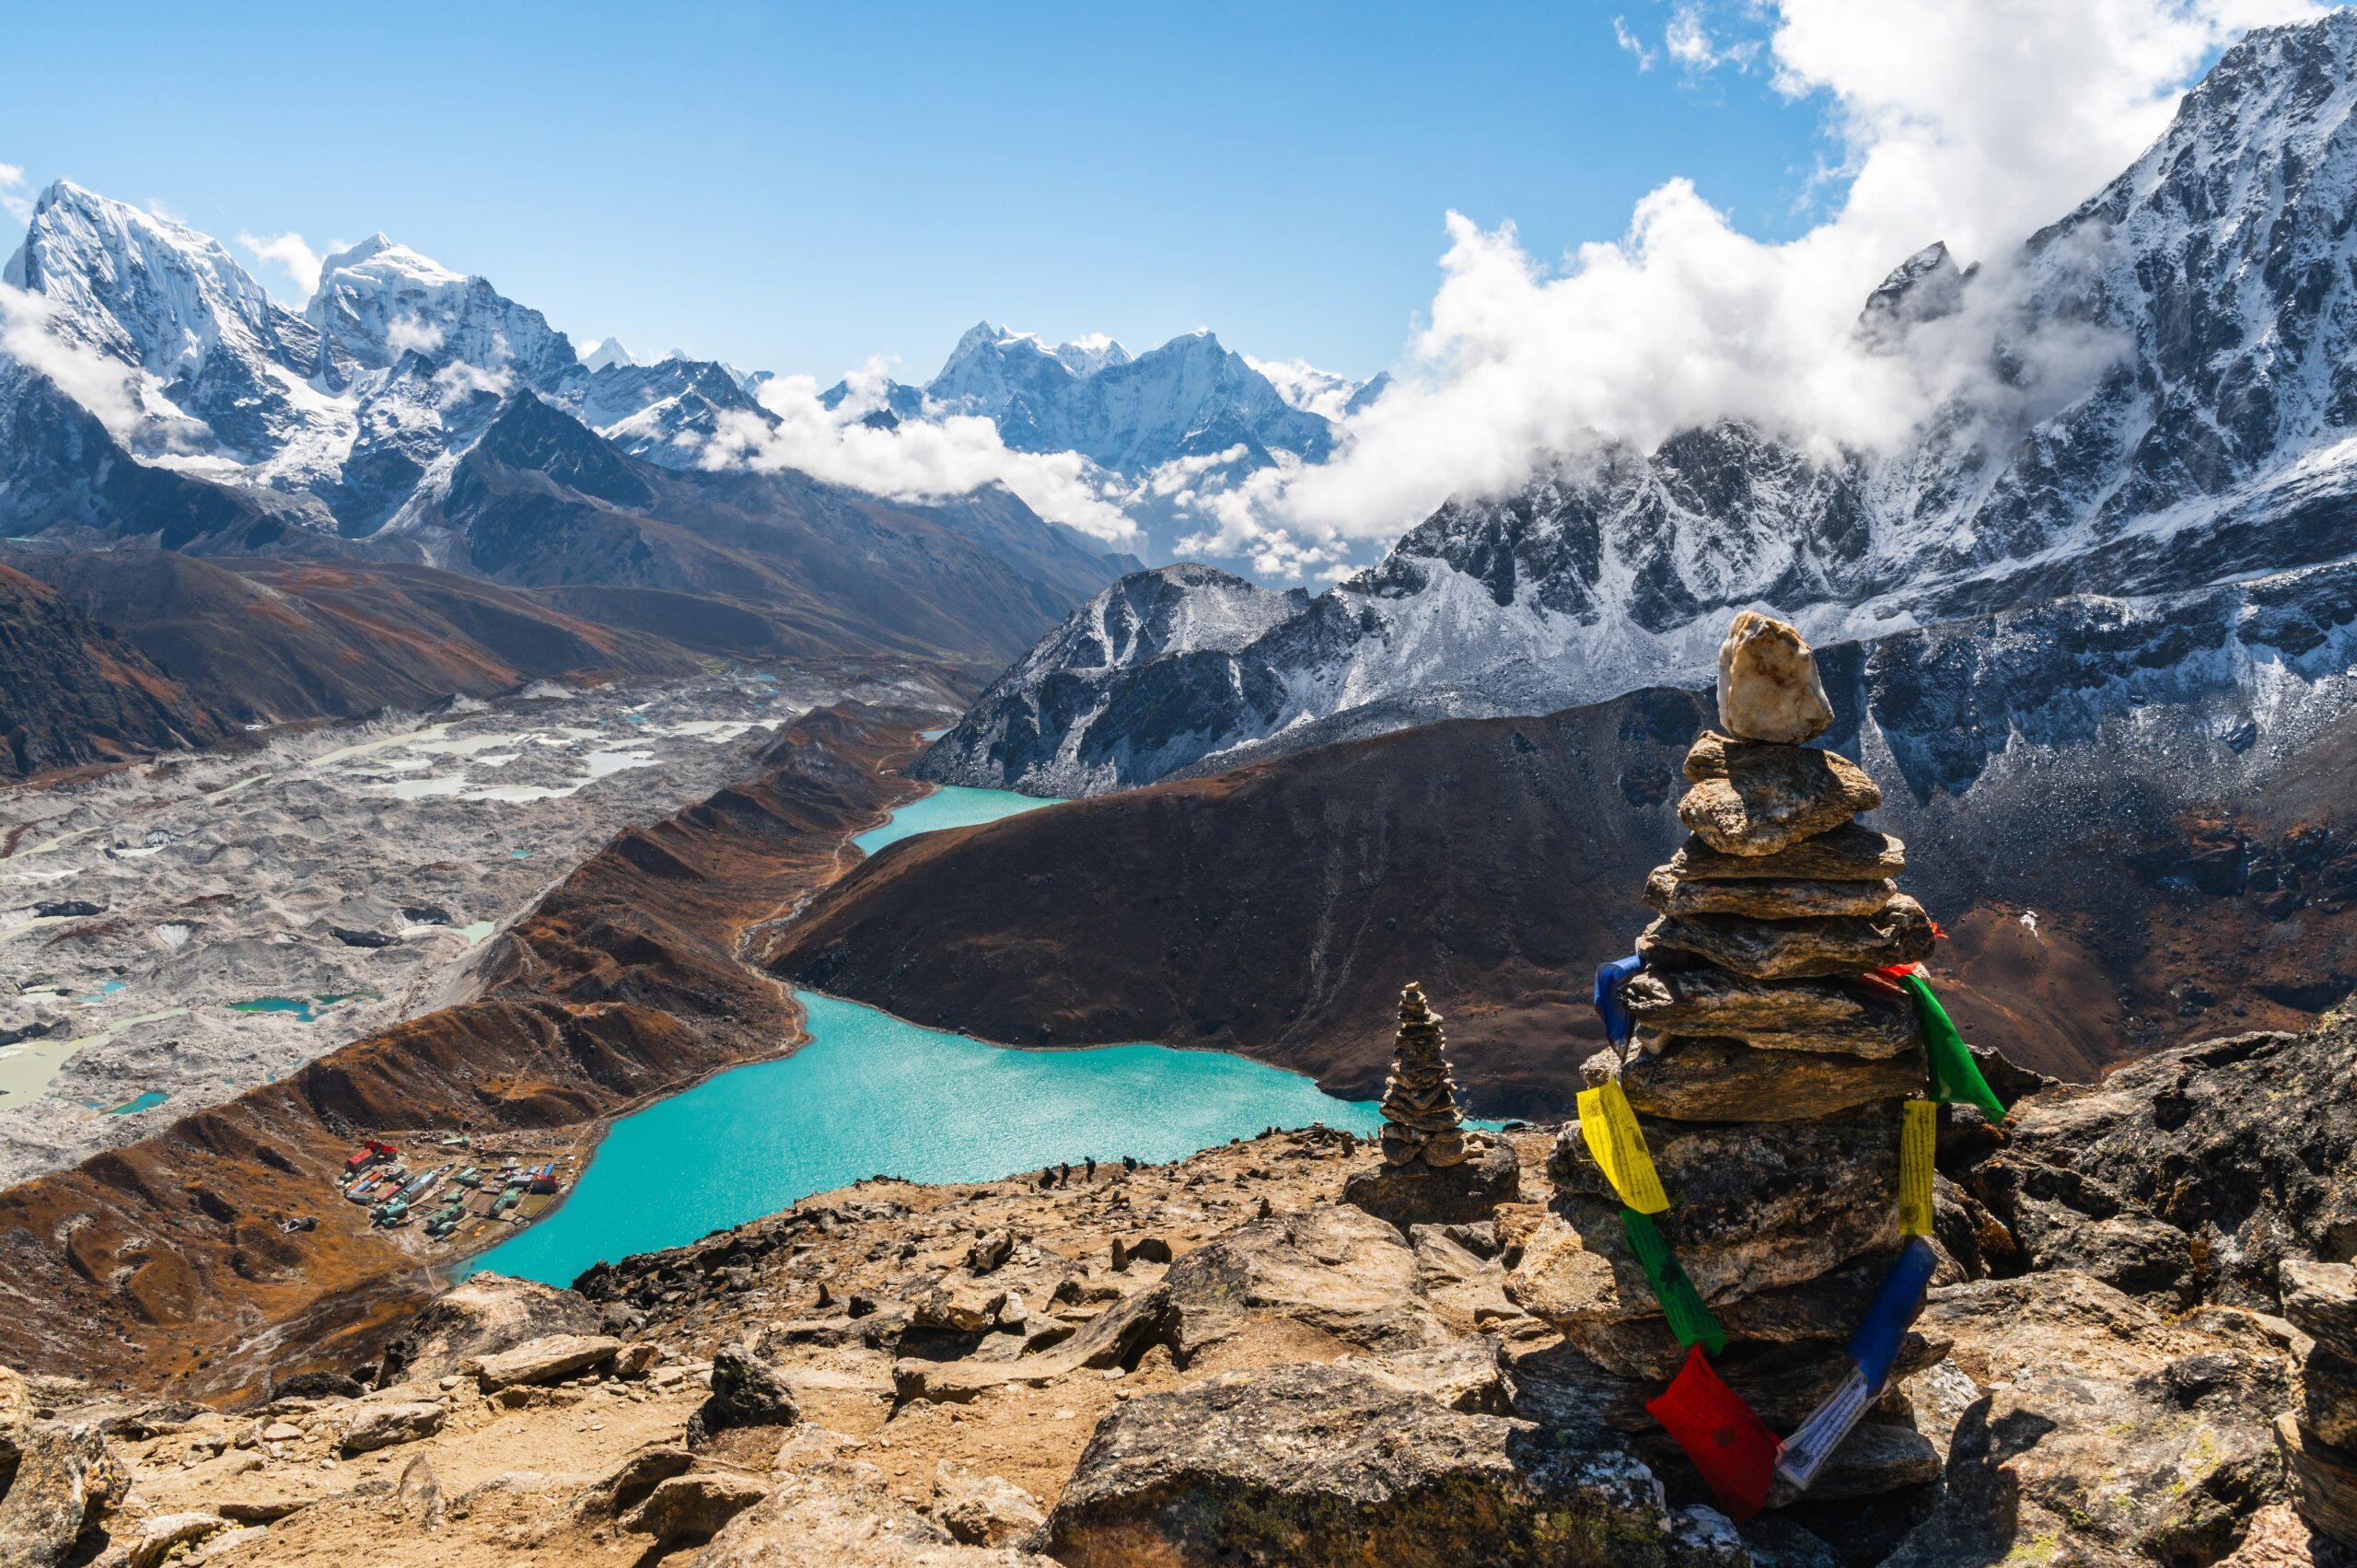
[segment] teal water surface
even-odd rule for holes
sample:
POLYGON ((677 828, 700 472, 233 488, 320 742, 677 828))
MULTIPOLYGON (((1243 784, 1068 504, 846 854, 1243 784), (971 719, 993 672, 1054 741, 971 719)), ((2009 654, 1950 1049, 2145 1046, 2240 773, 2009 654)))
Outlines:
POLYGON ((1047 806, 1063 803, 1058 799, 1028 797, 1012 792, 945 785, 935 793, 900 807, 885 824, 857 835, 852 840, 865 854, 873 855, 888 844, 923 832, 995 820, 1047 806))
POLYGON ((593 1263, 671 1246, 785 1208, 799 1199, 880 1173, 928 1182, 993 1179, 1056 1162, 1168 1161, 1236 1137, 1317 1121, 1371 1134, 1379 1120, 1376 1105, 1328 1097, 1309 1078, 1226 1054, 1138 1044, 1060 1051, 1016 1051, 918 1027, 876 1009, 803 990, 811 1041, 791 1058, 734 1069, 616 1123, 572 1194, 553 1213, 468 1266, 565 1285, 593 1263))
POLYGON ((125 1115, 134 1114, 164 1104, 168 1097, 161 1091, 151 1090, 144 1092, 130 1101, 113 1108, 108 1114, 125 1115))

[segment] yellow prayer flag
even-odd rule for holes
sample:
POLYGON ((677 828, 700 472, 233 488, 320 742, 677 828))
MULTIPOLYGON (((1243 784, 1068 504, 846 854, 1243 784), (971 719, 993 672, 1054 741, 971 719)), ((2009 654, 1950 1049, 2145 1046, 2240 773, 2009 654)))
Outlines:
POLYGON ((1902 1235, 1930 1237, 1933 1232, 1933 1174, 1935 1152, 1937 1104, 1932 1100, 1917 1098, 1904 1101, 1899 1167, 1899 1225, 1902 1235))
POLYGON ((1599 1088, 1582 1092, 1576 1098, 1582 1132, 1592 1155, 1626 1207, 1643 1214, 1659 1214, 1671 1206, 1656 1173, 1634 1114, 1617 1081, 1608 1081, 1599 1088))

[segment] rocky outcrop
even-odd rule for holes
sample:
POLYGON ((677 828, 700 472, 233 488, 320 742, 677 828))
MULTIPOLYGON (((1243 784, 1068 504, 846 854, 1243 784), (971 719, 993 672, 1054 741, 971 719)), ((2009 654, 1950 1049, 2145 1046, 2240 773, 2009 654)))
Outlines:
POLYGON ((1624 1452, 1562 1444, 1525 1421, 1457 1411, 1371 1367, 1297 1365, 1213 1376, 1180 1393, 1135 1400, 1120 1407, 1097 1429, 1042 1533, 1045 1551, 1071 1568, 1107 1568, 1150 1560, 1178 1562, 1280 1562, 1315 1568, 1377 1562, 1410 1568, 1483 1560, 1569 1568, 1630 1564, 1703 1564, 1742 1560, 1731 1529, 1714 1514, 1671 1512, 1652 1472, 1624 1452))
POLYGON ((800 1411, 791 1387, 776 1368, 759 1356, 740 1350, 724 1349, 714 1354, 709 1376, 711 1395, 691 1417, 685 1436, 691 1450, 707 1445, 724 1432, 746 1426, 790 1426, 800 1420, 800 1411))
POLYGON ((1990 1266, 2002 1272, 2073 1268, 2128 1291, 2184 1304, 2208 1300, 2273 1308, 2281 1266, 2289 1260, 2343 1257, 2357 1244, 2357 1120, 2349 1115, 2348 1084, 2357 1080, 2357 1018, 2341 1010, 2306 1034, 2249 1033, 2183 1046, 2121 1067, 2097 1085, 2055 1086, 2020 1104, 2000 1143, 1967 1126, 1951 1136, 1956 1179, 1991 1240, 1990 1266))
MULTIPOLYGON (((380 1359, 381 1382, 430 1381, 447 1375, 470 1373, 493 1378, 491 1388, 532 1378, 505 1376, 512 1364, 505 1353, 561 1339, 566 1342, 596 1334, 601 1324, 598 1308, 574 1293, 556 1289, 537 1282, 482 1272, 445 1292, 413 1318, 387 1345, 380 1359)), ((605 1353, 611 1353, 615 1342, 604 1341, 605 1353)))

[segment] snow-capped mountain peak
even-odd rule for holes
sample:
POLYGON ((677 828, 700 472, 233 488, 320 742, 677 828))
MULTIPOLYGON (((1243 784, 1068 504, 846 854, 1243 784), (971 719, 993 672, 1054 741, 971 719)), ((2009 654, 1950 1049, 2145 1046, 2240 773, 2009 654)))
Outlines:
POLYGON ((59 180, 37 196, 24 243, 8 263, 8 283, 47 300, 54 331, 66 339, 160 377, 188 377, 203 374, 209 355, 225 343, 283 364, 295 362, 310 348, 310 337, 298 319, 275 303, 217 241, 170 219, 59 180))
POLYGON ((1080 377, 1085 378, 1107 368, 1130 363, 1132 355, 1120 343, 1104 333, 1091 333, 1060 345, 1052 351, 1055 357, 1080 377))
POLYGON ((618 338, 609 338, 591 344, 582 362, 586 369, 593 373, 613 366, 635 367, 646 363, 634 356, 618 338))
POLYGON ((357 246, 327 259, 304 318, 323 336, 321 370, 331 384, 343 384, 357 369, 388 369, 411 352, 438 365, 459 361, 490 374, 512 371, 535 389, 551 389, 578 363, 569 341, 539 313, 499 294, 484 278, 460 274, 379 233, 357 246))

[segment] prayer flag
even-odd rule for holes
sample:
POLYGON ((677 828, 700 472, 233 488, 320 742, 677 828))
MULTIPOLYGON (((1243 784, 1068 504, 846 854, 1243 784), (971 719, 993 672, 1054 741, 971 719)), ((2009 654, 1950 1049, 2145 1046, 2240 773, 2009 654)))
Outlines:
POLYGON ((1691 1348, 1678 1375, 1663 1393, 1645 1406, 1691 1459, 1724 1508, 1737 1520, 1748 1520, 1763 1508, 1776 1469, 1778 1441, 1750 1408, 1717 1376, 1701 1348, 1691 1348))

